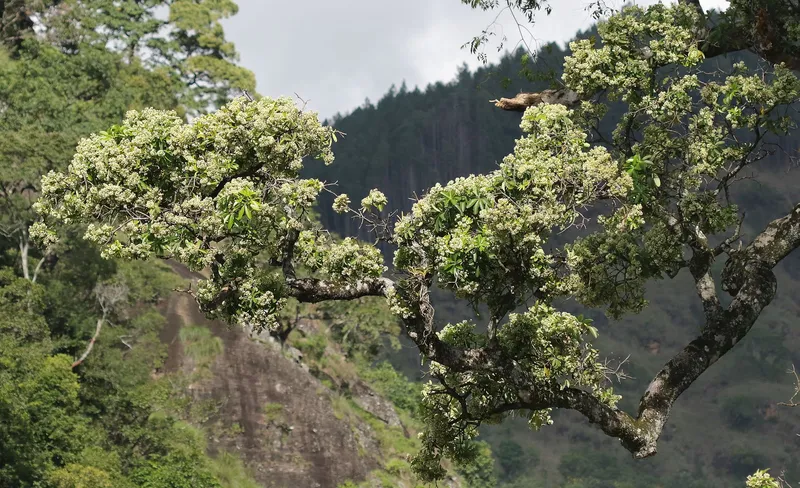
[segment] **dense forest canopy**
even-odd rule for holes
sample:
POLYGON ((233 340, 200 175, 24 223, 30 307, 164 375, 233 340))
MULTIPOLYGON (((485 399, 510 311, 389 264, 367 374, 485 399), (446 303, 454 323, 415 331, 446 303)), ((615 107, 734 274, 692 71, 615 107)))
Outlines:
POLYGON ((43 248, 30 241, 28 228, 36 217, 31 207, 41 190, 41 176, 52 170, 65 170, 80 139, 119 122, 128 110, 150 107, 176 111, 182 115, 202 113, 227 101, 232 90, 253 89, 253 74, 237 65, 234 47, 225 40, 219 21, 237 10, 233 2, 187 1, 10 0, 0 3, 0 180, 0 450, 0 486, 5 487, 220 487, 220 479, 246 478, 240 460, 228 457, 218 463, 207 455, 204 436, 190 421, 190 399, 174 382, 187 384, 190 378, 154 379, 153 372, 163 366, 166 348, 158 338, 165 322, 155 305, 181 282, 162 264, 107 261, 82 241, 80 227, 64 227, 64 238, 58 247, 43 248), (162 20, 158 9, 169 8, 169 19, 162 20))
MULTIPOLYGON (((453 460, 473 486, 490 486, 485 445, 475 442, 479 426, 522 415, 534 430, 551 423, 553 409, 576 410, 638 459, 654 455, 677 398, 748 334, 775 296, 778 284, 773 268, 800 245, 800 203, 744 240, 747 209, 732 190, 747 172, 797 134, 800 9, 794 0, 733 1, 724 13, 705 13, 698 2, 623 8, 598 24, 597 36, 575 40, 552 89, 498 99, 496 111, 521 111, 521 136, 494 170, 436 184, 415 200, 410 212, 397 215, 383 191, 372 190, 357 204, 319 179, 302 177, 303 164, 313 158, 330 165, 340 132, 287 99, 231 95, 254 88, 252 74, 235 65, 234 47, 224 39, 219 20, 237 11, 231 1, 20 1, 3 3, 0 93, 4 98, 2 157, 4 264, 2 279, 3 385, 22 384, 0 396, 0 439, 4 443, 0 486, 221 486, 222 467, 207 458, 201 435, 178 415, 186 399, 148 376, 160 356, 157 313, 126 317, 120 303, 150 303, 170 287, 169 275, 155 264, 135 265, 126 260, 171 259, 210 275, 190 291, 205 313, 284 338, 287 305, 383 298, 429 366, 430 378, 413 410, 424 426, 411 466, 423 482, 444 479, 453 460), (599 332, 590 319, 560 307, 568 298, 616 317, 644 311, 646 283, 689 273, 705 317, 698 334, 653 377, 633 414, 624 411, 611 381, 619 370, 603 361, 594 342, 599 332), (374 243, 337 237, 320 225, 315 208, 322 194, 330 194, 333 211, 351 216, 373 233, 374 243), (146 347, 122 345, 99 356, 102 365, 79 380, 73 371, 93 356, 92 345, 111 321, 124 323, 146 347), (435 319, 434 286, 472 305, 480 317, 441 325, 435 319), (746 49, 758 56, 762 64, 715 65, 715 57, 746 49), (147 356, 135 371, 122 359, 125 348, 147 356), (391 274, 377 243, 394 248, 391 274), (563 232, 579 235, 569 243, 554 245, 563 232), (158 20, 156 8, 169 6, 169 20, 158 20), (155 286, 139 273, 160 277, 155 286)), ((505 4, 530 19, 549 3, 533 0, 505 4)), ((774 488, 780 483, 764 471, 748 478, 750 488, 774 488)), ((463 0, 473 8, 501 9, 500 1, 463 0)), ((372 345, 390 323, 363 332, 372 345)), ((470 47, 476 52, 488 38, 478 36, 470 47)), ((352 354, 375 355, 368 347, 352 354)))

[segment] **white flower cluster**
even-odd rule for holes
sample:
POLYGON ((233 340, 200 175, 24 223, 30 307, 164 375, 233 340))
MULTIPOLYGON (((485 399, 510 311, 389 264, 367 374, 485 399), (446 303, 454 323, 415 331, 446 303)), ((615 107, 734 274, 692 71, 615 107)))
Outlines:
POLYGON ((361 200, 361 207, 363 211, 367 211, 373 208, 377 209, 378 211, 382 211, 385 206, 388 202, 386 196, 380 191, 376 189, 371 189, 367 197, 366 197, 361 200))
POLYGON ((781 484, 766 471, 768 470, 758 470, 757 472, 747 477, 746 482, 746 488, 781 488, 781 484))
POLYGON ((333 210, 337 213, 344 213, 349 210, 349 206, 351 202, 349 197, 345 194, 340 194, 335 198, 332 206, 333 210))
POLYGON ((618 97, 626 101, 635 101, 637 93, 653 91, 657 88, 653 82, 656 70, 665 65, 678 64, 694 67, 704 59, 697 47, 699 40, 695 33, 699 18, 695 9, 689 5, 664 6, 659 4, 646 9, 631 5, 597 26, 604 45, 598 48, 592 40, 584 39, 569 43, 572 54, 565 59, 563 79, 569 87, 582 95, 592 95, 602 90, 608 90, 609 97, 618 97))
POLYGON ((408 319, 414 316, 413 310, 405 304, 403 300, 399 296, 394 288, 387 291, 386 296, 387 303, 392 313, 404 319, 408 319))
POLYGON ((309 231, 302 231, 296 245, 296 251, 298 260, 313 271, 319 272, 331 280, 337 282, 351 282, 366 278, 378 278, 388 269, 383 263, 383 256, 377 248, 348 237, 338 242, 333 241, 328 234, 309 231))
POLYGON ((601 190, 611 197, 624 198, 633 185, 630 176, 622 171, 604 147, 588 147, 586 134, 566 107, 559 105, 543 105, 527 109, 521 125, 527 135, 517 141, 514 152, 504 159, 498 170, 487 175, 458 178, 444 186, 436 184, 425 196, 413 205, 411 213, 400 218, 394 229, 398 248, 394 260, 395 266, 409 272, 436 275, 441 285, 468 299, 478 302, 492 302, 509 293, 520 299, 535 290, 558 293, 564 290, 553 268, 553 260, 542 248, 552 229, 559 227, 566 228, 577 218, 579 209, 595 200, 601 190))
MULTIPOLYGON (((139 259, 154 255, 178 259, 195 270, 218 264, 219 256, 239 263, 229 268, 225 280, 235 279, 234 273, 257 268, 265 252, 278 257, 288 233, 312 226, 310 211, 324 185, 320 181, 297 178, 305 157, 316 157, 331 163, 332 129, 321 124, 314 113, 300 111, 289 98, 249 100, 239 97, 212 114, 204 115, 187 124, 176 113, 149 109, 129 112, 122 124, 82 140, 66 173, 50 173, 43 178, 41 196, 35 207, 45 219, 32 228, 35 236, 52 244, 56 236, 46 223, 87 223, 85 238, 100 245, 103 255, 139 259)), ((258 309, 272 314, 282 299, 258 282, 245 280, 236 286, 242 311, 238 318, 265 324, 267 319, 258 309)), ((374 256, 368 255, 355 269, 339 264, 343 275, 375 274, 374 256)), ((333 248, 340 261, 354 254, 333 248)))

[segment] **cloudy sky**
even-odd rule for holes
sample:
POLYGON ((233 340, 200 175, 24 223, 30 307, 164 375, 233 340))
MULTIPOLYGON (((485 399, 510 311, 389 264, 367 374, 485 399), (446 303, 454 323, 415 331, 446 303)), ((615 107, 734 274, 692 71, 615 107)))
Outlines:
MULTIPOLYGON (((417 85, 423 90, 428 83, 453 79, 459 66, 465 62, 473 68, 481 63, 461 46, 494 22, 497 13, 471 9, 457 0, 236 0, 240 7, 239 14, 225 22, 227 37, 235 43, 241 55, 241 63, 256 73, 258 92, 266 96, 298 95, 323 117, 349 112, 368 98, 376 102, 393 83, 399 85, 404 79, 410 89, 417 85)), ((578 31, 591 25, 592 18, 585 8, 590 0, 555 0, 551 16, 540 15, 524 36, 534 50, 537 43, 566 42, 578 31)), ((498 36, 507 35, 509 47, 513 47, 522 37, 509 13, 502 13, 494 26, 498 36)), ((700 0, 705 8, 725 8, 728 0, 700 0)), ((495 48, 487 50, 490 60, 500 58, 495 48)), ((654 4, 659 0, 635 0, 638 5, 654 4)), ((610 4, 621 4, 622 0, 606 0, 610 4)))

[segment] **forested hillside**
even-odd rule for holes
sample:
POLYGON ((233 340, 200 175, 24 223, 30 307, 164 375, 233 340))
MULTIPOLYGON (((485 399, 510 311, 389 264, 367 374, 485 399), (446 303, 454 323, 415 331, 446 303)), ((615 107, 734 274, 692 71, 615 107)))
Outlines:
MULTIPOLYGON (((638 462, 578 415, 560 410, 555 426, 533 433, 522 419, 481 430, 492 446, 503 486, 530 487, 720 487, 737 486, 745 475, 760 466, 772 466, 774 471, 787 470, 788 480, 800 479, 800 441, 790 432, 798 430, 796 412, 777 406, 792 394, 792 376, 786 373, 794 363, 800 363, 800 337, 791 325, 800 313, 800 259, 796 256, 787 259, 778 267, 779 293, 748 337, 678 400, 657 457, 638 462)), ((547 82, 528 82, 520 74, 522 53, 505 57, 498 66, 486 66, 473 73, 462 67, 452 82, 432 84, 424 90, 392 87, 383 98, 328 122, 347 135, 334 144, 335 166, 309 165, 305 174, 338 184, 336 189, 357 201, 375 187, 386 193, 391 208, 409 212, 415 194, 422 194, 433 185, 461 176, 492 171, 510 151, 521 132, 519 114, 498 109, 489 101, 521 91, 534 91, 547 87, 547 82)), ((632 377, 619 384, 624 409, 635 412, 639 396, 655 373, 695 335, 702 321, 702 307, 695 294, 687 291, 692 279, 686 271, 673 280, 660 281, 648 288, 649 305, 642 314, 618 321, 608 320, 601 311, 584 309, 571 302, 563 304, 567 310, 592 317, 600 330, 600 353, 617 360, 630 356, 623 369, 632 377)), ((800 146, 796 140, 786 138, 775 152, 732 188, 739 199, 749 207, 743 230, 745 238, 785 212, 800 198, 800 170, 792 166, 788 156, 800 146)), ((323 223, 339 233, 370 239, 366 225, 359 230, 359 220, 333 212, 328 195, 322 194, 319 209, 323 223)), ((437 295, 437 323, 452 323, 473 315, 467 305, 448 299, 444 293, 437 295)), ((389 357, 408 374, 427 381, 420 373, 416 350, 410 346, 389 357)), ((541 72, 560 67, 565 53, 553 44, 532 71, 541 72)), ((732 56, 714 59, 714 68, 728 69, 740 58, 756 66, 755 58, 732 56)), ((566 242, 581 232, 571 232, 555 238, 554 243, 566 242)))
MULTIPOLYGON (((521 51, 474 73, 462 67, 453 81, 412 90, 401 82, 380 99, 324 123, 291 98, 261 97, 220 23, 238 11, 232 0, 12 0, 0 5, 0 488, 253 488, 257 487, 416 488, 701 488, 781 488, 800 485, 800 430, 796 411, 779 404, 800 392, 800 378, 786 373, 800 361, 800 296, 800 176, 796 117, 800 95, 800 12, 791 0, 733 0, 727 13, 706 13, 696 0, 623 9, 565 50, 548 45, 534 64, 521 51), (489 101, 527 90, 524 116, 489 101), (549 74, 563 79, 547 93, 549 74)), ((505 6, 529 18, 548 2, 515 2, 505 6)), ((462 0, 474 9, 503 7, 493 0, 462 0)))
POLYGON ((330 313, 287 314, 282 342, 266 334, 252 338, 244 329, 205 319, 186 290, 199 278, 175 263, 135 262, 108 258, 82 238, 87 227, 67 224, 62 242, 50 247, 31 241, 28 231, 44 173, 67 168, 81 139, 98 131, 114 138, 114 128, 129 111, 153 107, 193 118, 254 87, 253 74, 236 64, 236 50, 225 39, 218 21, 237 12, 234 2, 116 2, 102 1, 0 2, 0 324, 0 488, 254 488, 260 486, 332 486, 378 479, 397 487, 413 482, 405 457, 417 448, 412 404, 418 392, 387 365, 372 371, 372 359, 384 336, 399 332, 385 308, 361 303, 339 311, 332 325, 330 313), (364 314, 382 316, 364 325, 364 314), (167 21, 158 11, 171 8, 167 21))

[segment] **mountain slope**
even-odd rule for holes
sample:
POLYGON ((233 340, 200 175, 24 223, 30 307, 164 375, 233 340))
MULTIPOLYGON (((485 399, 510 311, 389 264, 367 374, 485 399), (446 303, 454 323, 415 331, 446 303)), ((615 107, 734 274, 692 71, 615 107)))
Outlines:
MULTIPOLYGON (((169 326, 161 339, 170 344, 167 372, 179 370, 190 372, 204 366, 201 361, 185 351, 186 334, 181 338, 182 327, 204 327, 221 340, 221 351, 210 361, 209 374, 188 386, 196 403, 206 402, 213 411, 206 423, 218 423, 222 434, 209 445, 210 449, 236 452, 253 469, 254 478, 266 487, 304 486, 313 487, 331 487, 350 479, 362 479, 380 464, 362 453, 378 450, 377 441, 373 438, 365 422, 351 426, 339 421, 334 414, 331 391, 299 364, 281 353, 280 346, 260 343, 250 339, 244 330, 206 319, 189 296, 175 294, 168 302, 165 312, 169 326)), ((188 277, 186 270, 181 269, 182 278, 188 277)))
MULTIPOLYGON (((369 486, 416 487, 404 457, 416 451, 415 422, 404 411, 373 389, 375 382, 342 355, 337 344, 327 341, 328 330, 324 321, 306 318, 294 324, 312 348, 303 347, 304 341, 293 335, 287 344, 281 345, 266 333, 255 333, 244 328, 206 319, 188 294, 175 292, 161 307, 167 323, 160 338, 169 348, 163 373, 192 379, 186 387, 192 400, 193 420, 201 423, 208 436, 208 447, 211 454, 232 453, 242 459, 260 486, 280 488, 285 487, 333 488, 344 484, 365 482, 369 486)), ((190 282, 202 277, 173 262, 172 267, 183 279, 190 282)), ((445 486, 456 488, 462 485, 452 478, 445 486)))

